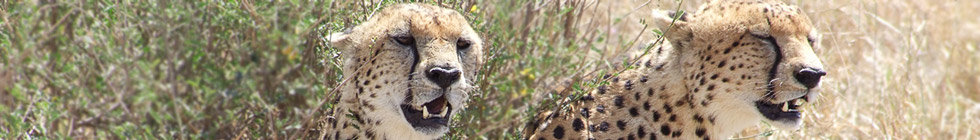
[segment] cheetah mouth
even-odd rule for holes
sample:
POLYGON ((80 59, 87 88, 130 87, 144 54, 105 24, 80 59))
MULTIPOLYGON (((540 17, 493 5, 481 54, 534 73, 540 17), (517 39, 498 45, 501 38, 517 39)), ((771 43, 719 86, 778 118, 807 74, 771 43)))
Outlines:
POLYGON ((756 106, 761 114, 770 120, 777 121, 795 121, 801 119, 802 114, 800 109, 802 105, 808 101, 808 96, 801 96, 801 97, 787 101, 779 103, 771 103, 767 101, 760 100, 755 102, 756 106))
POLYGON ((447 127, 452 110, 452 106, 447 102, 446 96, 441 96, 437 98, 418 106, 403 104, 401 107, 404 116, 409 123, 418 131, 423 131, 438 130, 436 129, 447 127))

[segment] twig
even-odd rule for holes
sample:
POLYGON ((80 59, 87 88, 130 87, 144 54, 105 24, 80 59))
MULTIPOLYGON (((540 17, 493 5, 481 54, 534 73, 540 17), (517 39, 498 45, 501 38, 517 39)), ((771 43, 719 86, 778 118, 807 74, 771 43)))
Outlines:
POLYGON ((254 24, 261 25, 262 25, 263 22, 259 15, 257 13, 252 6, 252 3, 248 0, 240 0, 241 4, 242 2, 242 7, 246 9, 249 13, 249 14, 253 19, 253 21, 257 22, 254 24))
POLYGON ((103 116, 109 112, 116 109, 117 108, 122 104, 118 102, 114 104, 109 108, 109 109, 102 112, 101 112, 95 116, 85 119, 77 123, 72 124, 74 125, 85 126, 89 126, 94 125, 93 122, 101 120, 102 116, 103 116))

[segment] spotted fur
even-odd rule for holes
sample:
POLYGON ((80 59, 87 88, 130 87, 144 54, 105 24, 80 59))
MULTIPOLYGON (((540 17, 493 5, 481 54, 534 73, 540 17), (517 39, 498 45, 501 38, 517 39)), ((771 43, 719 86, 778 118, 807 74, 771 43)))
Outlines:
POLYGON ((725 139, 746 128, 764 121, 784 129, 797 129, 801 124, 801 118, 792 118, 772 112, 771 104, 787 103, 796 99, 813 100, 817 94, 816 87, 820 77, 824 75, 821 62, 813 52, 817 35, 808 18, 799 8, 771 0, 717 0, 706 3, 696 12, 684 14, 662 11, 654 11, 656 21, 670 43, 650 49, 649 54, 638 58, 637 69, 628 70, 618 75, 599 76, 611 83, 601 86, 570 103, 568 109, 543 111, 529 124, 524 135, 530 139, 725 139), (672 20, 676 14, 678 21, 672 20))
POLYGON ((473 78, 482 62, 483 41, 461 14, 449 9, 425 4, 400 4, 388 7, 377 13, 367 21, 346 32, 334 34, 329 37, 332 46, 340 49, 344 58, 343 72, 345 79, 342 83, 338 100, 332 101, 336 105, 326 113, 331 115, 321 122, 315 135, 321 139, 435 139, 444 135, 451 125, 436 125, 421 127, 413 122, 406 109, 422 106, 428 102, 444 102, 451 112, 459 112, 468 96, 468 92, 474 89, 473 78), (457 72, 459 78, 451 80, 440 80, 428 72, 441 70, 457 72))

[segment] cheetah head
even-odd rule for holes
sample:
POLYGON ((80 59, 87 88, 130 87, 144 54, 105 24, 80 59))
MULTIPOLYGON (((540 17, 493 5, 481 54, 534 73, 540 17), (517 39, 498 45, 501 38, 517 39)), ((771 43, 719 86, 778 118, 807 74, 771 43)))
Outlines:
POLYGON ((385 8, 367 21, 344 33, 333 34, 329 38, 332 46, 340 46, 343 54, 354 54, 345 56, 344 74, 352 77, 348 84, 358 91, 347 96, 360 102, 361 116, 370 125, 377 125, 375 130, 392 139, 413 138, 437 138, 449 131, 450 118, 463 107, 464 101, 468 99, 468 92, 474 89, 474 78, 481 63, 483 43, 480 37, 470 26, 462 15, 452 10, 430 5, 414 4, 401 4, 385 8))
POLYGON ((821 62, 814 53, 813 48, 819 46, 819 36, 811 24, 809 19, 799 8, 775 1, 761 0, 747 1, 713 1, 703 6, 696 12, 679 15, 675 22, 672 17, 677 13, 661 11, 659 19, 660 29, 671 29, 666 36, 674 46, 680 46, 681 52, 686 54, 681 59, 687 83, 694 93, 709 98, 716 98, 708 109, 726 117, 718 117, 722 121, 733 122, 743 128, 755 124, 753 120, 763 120, 778 128, 793 130, 798 129, 802 123, 801 105, 807 101, 813 101, 818 95, 817 88, 822 76, 826 75, 821 62))

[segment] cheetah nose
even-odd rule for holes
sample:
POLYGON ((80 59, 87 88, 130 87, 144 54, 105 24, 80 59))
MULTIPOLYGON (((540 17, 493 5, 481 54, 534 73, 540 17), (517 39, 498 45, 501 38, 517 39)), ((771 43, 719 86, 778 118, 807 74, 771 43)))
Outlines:
POLYGON ((807 67, 809 68, 804 68, 797 72, 794 76, 796 79, 798 81, 806 87, 808 88, 812 88, 816 86, 820 81, 821 77, 826 75, 826 73, 824 70, 816 68, 811 68, 807 67))
POLYGON ((427 78, 435 83, 439 86, 444 89, 448 87, 460 79, 460 75, 461 71, 457 69, 450 67, 434 67, 432 68, 431 68, 425 73, 427 78))

